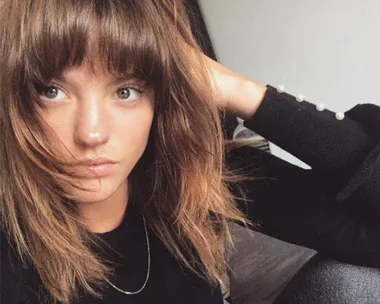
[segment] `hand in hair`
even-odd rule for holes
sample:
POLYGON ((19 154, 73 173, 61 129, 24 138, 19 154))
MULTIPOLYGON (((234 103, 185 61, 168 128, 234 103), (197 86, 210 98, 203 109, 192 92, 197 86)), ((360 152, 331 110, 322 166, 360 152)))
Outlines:
POLYGON ((252 117, 261 103, 266 91, 266 86, 244 76, 236 73, 230 70, 221 64, 204 55, 203 56, 209 72, 211 82, 213 85, 214 100, 219 108, 224 109, 230 113, 246 120, 252 117))

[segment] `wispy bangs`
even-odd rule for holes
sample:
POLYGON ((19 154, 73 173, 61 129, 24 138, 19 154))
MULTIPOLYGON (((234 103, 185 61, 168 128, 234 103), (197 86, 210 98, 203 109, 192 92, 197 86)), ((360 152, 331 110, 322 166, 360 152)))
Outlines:
POLYGON ((55 0, 34 0, 29 2, 30 8, 29 15, 25 16, 23 25, 25 37, 21 50, 24 54, 25 69, 27 80, 36 83, 45 83, 55 77, 60 76, 65 69, 71 66, 79 66, 85 62, 92 65, 99 61, 108 72, 117 77, 134 77, 146 81, 148 85, 154 86, 164 79, 163 71, 165 62, 161 43, 157 39, 157 34, 154 24, 157 25, 157 20, 153 20, 156 13, 155 8, 151 1, 138 0, 112 1, 85 0, 81 1, 55 0), (136 4, 137 1, 146 3, 144 5, 136 4))

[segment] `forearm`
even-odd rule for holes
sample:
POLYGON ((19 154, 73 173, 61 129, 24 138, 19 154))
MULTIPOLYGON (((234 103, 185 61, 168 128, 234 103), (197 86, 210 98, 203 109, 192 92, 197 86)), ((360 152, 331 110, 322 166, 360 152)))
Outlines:
POLYGON ((229 112, 244 120, 247 120, 253 117, 257 110, 260 106, 267 91, 267 86, 244 77, 239 77, 241 78, 234 79, 235 83, 235 90, 236 94, 234 94, 233 99, 229 100, 227 106, 229 112))
POLYGON ((297 102, 295 97, 285 93, 278 93, 275 89, 270 87, 251 120, 245 121, 245 125, 308 164, 317 172, 323 176, 335 178, 334 182, 343 183, 361 166, 364 159, 377 144, 368 134, 362 125, 348 116, 341 120, 337 120, 334 113, 328 110, 318 111, 315 105, 305 101, 297 102))

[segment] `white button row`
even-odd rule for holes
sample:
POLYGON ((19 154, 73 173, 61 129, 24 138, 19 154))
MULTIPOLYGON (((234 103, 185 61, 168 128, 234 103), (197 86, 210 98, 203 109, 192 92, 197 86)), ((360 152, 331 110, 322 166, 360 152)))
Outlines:
MULTIPOLYGON (((335 118, 338 120, 342 120, 345 118, 345 114, 342 112, 338 112, 335 114, 335 118)), ((316 110, 320 112, 324 111, 325 109, 325 105, 321 103, 320 103, 316 105, 316 110)), ((284 93, 285 91, 285 87, 284 85, 280 85, 275 89, 280 93, 284 93)), ((300 94, 296 97, 296 101, 298 102, 302 102, 306 99, 305 98, 302 94, 300 94)))

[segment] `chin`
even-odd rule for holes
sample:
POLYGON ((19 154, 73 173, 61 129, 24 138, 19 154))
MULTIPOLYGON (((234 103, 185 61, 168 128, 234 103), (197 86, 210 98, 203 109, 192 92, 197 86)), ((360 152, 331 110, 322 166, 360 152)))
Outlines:
POLYGON ((72 193, 75 197, 75 201, 79 203, 96 203, 104 201, 108 199, 113 193, 110 191, 103 190, 99 191, 88 191, 76 190, 72 193))
POLYGON ((113 196, 117 191, 120 187, 120 184, 116 185, 115 181, 104 179, 91 179, 87 180, 84 180, 79 184, 87 190, 74 189, 69 193, 74 196, 76 201, 79 203, 95 203, 105 201, 113 196))
POLYGON ((75 201, 78 203, 88 204, 92 203, 96 203, 104 201, 108 199, 112 194, 112 193, 107 192, 103 191, 99 192, 90 192, 78 191, 76 192, 75 193, 75 201))

